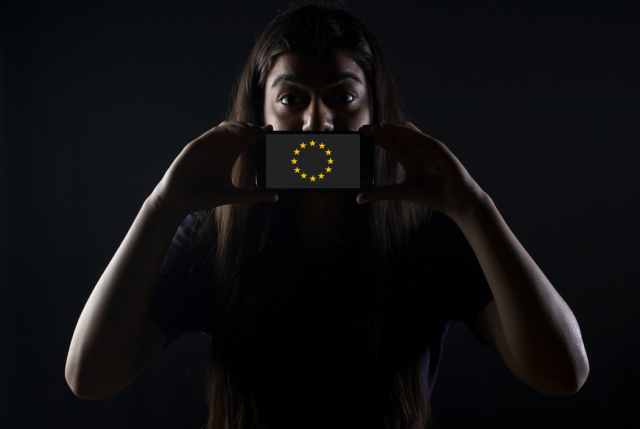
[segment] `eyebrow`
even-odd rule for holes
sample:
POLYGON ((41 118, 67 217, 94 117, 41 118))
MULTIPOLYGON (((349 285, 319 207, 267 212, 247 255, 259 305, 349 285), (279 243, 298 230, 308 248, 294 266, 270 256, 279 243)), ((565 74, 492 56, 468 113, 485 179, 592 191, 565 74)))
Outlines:
MULTIPOLYGON (((347 79, 352 79, 364 85, 361 79, 354 73, 350 71, 337 74, 328 79, 326 83, 331 83, 347 79)), ((288 81, 300 83, 301 82, 300 78, 294 75, 290 74, 279 74, 274 81, 271 86, 272 88, 282 81, 288 81)))

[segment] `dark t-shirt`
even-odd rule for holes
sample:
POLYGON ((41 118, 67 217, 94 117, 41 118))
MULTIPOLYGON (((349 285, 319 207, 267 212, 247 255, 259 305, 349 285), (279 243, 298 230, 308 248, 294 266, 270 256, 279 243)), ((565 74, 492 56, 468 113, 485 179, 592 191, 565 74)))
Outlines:
MULTIPOLYGON (((207 297, 210 292, 211 269, 202 264, 204 252, 193 244, 200 226, 191 213, 183 222, 164 259, 149 307, 149 315, 165 333, 166 341, 163 350, 184 332, 200 332, 212 338, 214 350, 226 355, 232 361, 247 362, 245 354, 256 354, 256 371, 251 378, 258 389, 263 386, 266 392, 265 401, 273 400, 274 404, 288 393, 295 392, 302 410, 303 403, 320 404, 324 399, 310 399, 309 394, 318 398, 337 398, 338 391, 347 392, 341 402, 354 402, 345 409, 357 408, 356 401, 366 401, 367 391, 358 392, 358 383, 352 381, 349 388, 343 386, 339 368, 345 351, 338 346, 345 327, 344 321, 363 297, 353 285, 362 279, 367 268, 365 260, 356 256, 364 252, 351 236, 333 246, 324 257, 316 258, 294 241, 285 256, 270 272, 260 276, 260 280, 275 286, 276 293, 260 295, 259 327, 250 348, 227 347, 228 339, 239 335, 227 332, 211 332, 210 313, 207 297)), ((426 370, 428 393, 432 392, 441 357, 443 342, 451 320, 463 320, 481 344, 489 345, 476 328, 476 319, 481 309, 494 297, 473 251, 459 228, 450 217, 433 210, 428 228, 385 286, 390 322, 383 329, 381 347, 382 355, 397 362, 409 362, 419 358, 426 370)), ((308 412, 327 413, 320 408, 315 410, 311 405, 308 412)), ((349 372, 358 372, 354 366, 349 372)))

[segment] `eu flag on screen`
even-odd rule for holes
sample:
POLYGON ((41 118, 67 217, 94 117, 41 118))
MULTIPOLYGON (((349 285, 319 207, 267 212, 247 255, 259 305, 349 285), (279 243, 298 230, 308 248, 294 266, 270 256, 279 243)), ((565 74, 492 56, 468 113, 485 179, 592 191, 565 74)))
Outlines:
POLYGON ((278 188, 303 188, 307 189, 320 188, 360 188, 360 134, 337 134, 323 133, 321 134, 267 134, 266 145, 266 187, 271 189, 278 188))

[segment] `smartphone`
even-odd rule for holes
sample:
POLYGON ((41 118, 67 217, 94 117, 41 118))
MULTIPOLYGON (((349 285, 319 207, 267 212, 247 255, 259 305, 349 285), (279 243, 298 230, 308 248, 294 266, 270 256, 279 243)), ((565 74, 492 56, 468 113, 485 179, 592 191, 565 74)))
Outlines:
POLYGON ((336 132, 331 131, 323 132, 269 131, 265 138, 257 140, 256 181, 257 188, 281 192, 342 192, 364 191, 374 187, 373 166, 374 147, 373 138, 358 131, 336 132))

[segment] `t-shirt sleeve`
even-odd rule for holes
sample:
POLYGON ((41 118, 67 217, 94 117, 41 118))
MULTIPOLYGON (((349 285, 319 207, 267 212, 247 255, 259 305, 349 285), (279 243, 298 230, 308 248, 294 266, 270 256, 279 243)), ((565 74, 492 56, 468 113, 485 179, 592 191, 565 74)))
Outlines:
POLYGON ((197 213, 193 213, 183 220, 165 256, 156 281, 149 306, 148 313, 149 317, 154 320, 163 332, 166 340, 162 352, 176 339, 185 332, 202 332, 210 337, 206 323, 206 307, 205 303, 207 278, 202 276, 200 267, 195 264, 197 256, 195 243, 199 231, 197 217, 197 213))
POLYGON ((493 295, 485 276, 472 248, 457 224, 450 218, 444 214, 440 214, 443 219, 444 249, 448 261, 447 266, 447 282, 450 289, 451 307, 450 320, 463 321, 469 328, 478 341, 485 345, 490 345, 479 331, 476 324, 477 318, 481 310, 489 301, 493 299, 493 295))

